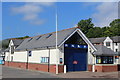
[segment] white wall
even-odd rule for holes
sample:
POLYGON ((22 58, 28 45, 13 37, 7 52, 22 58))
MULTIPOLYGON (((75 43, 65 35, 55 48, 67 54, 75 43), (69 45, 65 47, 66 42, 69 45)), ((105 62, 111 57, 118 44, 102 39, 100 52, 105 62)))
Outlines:
POLYGON ((107 48, 111 48, 109 49, 114 50, 113 42, 108 36, 104 41, 104 47, 105 45, 107 48), (107 46, 106 45, 106 42, 110 42, 110 46, 107 46))
MULTIPOLYGON (((45 49, 47 50, 40 50, 32 51, 32 55, 33 56, 29 57, 29 63, 41 63, 41 57, 49 57, 49 49, 45 49)), ((56 49, 50 49, 50 64, 56 64, 56 60, 57 62, 56 57, 56 49)))
MULTIPOLYGON (((31 63, 41 63, 41 57, 49 57, 49 50, 47 49, 45 50, 35 50, 31 52, 32 54, 32 56, 28 57, 28 62, 31 63)), ((12 55, 9 56, 13 56, 13 61, 18 62, 26 62, 27 60, 27 51, 23 51, 19 52, 14 52, 14 54, 12 55)), ((50 49, 50 64, 56 64, 57 61, 56 56, 56 49, 50 49)), ((57 55, 60 57, 62 57, 61 52, 61 50, 60 52, 58 48, 57 50, 59 54, 57 55)), ((59 57, 58 59, 58 64, 59 62, 59 57)), ((7 53, 6 55, 8 55, 7 53)))
POLYGON ((91 53, 95 52, 94 51, 88 44, 88 64, 94 64, 94 57, 91 53))
POLYGON ((120 43, 117 43, 117 46, 116 43, 112 43, 114 44, 114 51, 115 53, 117 48, 118 50, 119 52, 120 50, 120 43))
POLYGON ((9 52, 5 52, 5 61, 9 61, 8 55, 9 57, 9 52))
POLYGON ((14 52, 14 54, 10 56, 14 56, 13 57, 13 61, 18 62, 27 62, 27 51, 23 51, 19 52, 14 52))

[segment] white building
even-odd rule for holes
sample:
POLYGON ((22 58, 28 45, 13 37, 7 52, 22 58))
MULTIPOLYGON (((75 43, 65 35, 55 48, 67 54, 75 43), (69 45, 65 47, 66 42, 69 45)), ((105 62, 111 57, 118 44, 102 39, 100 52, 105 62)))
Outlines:
POLYGON ((66 29, 58 32, 57 49, 56 48, 56 34, 55 32, 41 35, 29 38, 22 40, 11 40, 9 46, 9 52, 6 52, 5 59, 5 65, 8 66, 23 68, 27 69, 38 70, 43 71, 56 73, 74 71, 109 71, 108 69, 112 69, 111 71, 117 71, 117 64, 114 60, 115 56, 115 53, 111 50, 107 48, 104 46, 94 46, 89 40, 82 32, 80 29, 76 28, 69 28, 71 29, 66 29), (107 57, 107 58, 112 61, 105 62, 106 65, 104 65, 104 60, 102 64, 97 63, 99 62, 98 55, 103 55, 107 57), (101 69, 98 68, 101 67, 101 69), (108 53, 109 52, 111 53, 108 53))

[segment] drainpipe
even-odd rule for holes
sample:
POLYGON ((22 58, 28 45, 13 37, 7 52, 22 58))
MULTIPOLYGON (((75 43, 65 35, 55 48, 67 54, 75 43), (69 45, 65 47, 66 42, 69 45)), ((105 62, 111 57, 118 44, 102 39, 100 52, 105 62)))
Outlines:
POLYGON ((49 49, 48 56, 49 56, 48 59, 48 72, 50 72, 50 50, 47 46, 48 51, 49 49))
POLYGON ((94 58, 93 63, 94 61, 92 68, 92 72, 95 72, 95 57, 97 56, 94 56, 94 58))
POLYGON ((26 69, 28 69, 28 50, 26 48, 27 54, 27 60, 26 65, 26 69))

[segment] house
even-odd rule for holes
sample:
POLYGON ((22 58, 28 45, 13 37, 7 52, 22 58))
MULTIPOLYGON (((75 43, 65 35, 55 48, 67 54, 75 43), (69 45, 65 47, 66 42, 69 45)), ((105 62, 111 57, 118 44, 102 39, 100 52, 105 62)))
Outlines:
POLYGON ((119 65, 120 63, 120 59, 118 59, 120 55, 120 36, 116 36, 114 37, 106 37, 96 38, 92 38, 88 39, 92 42, 93 45, 102 45, 106 46, 106 47, 111 49, 111 50, 115 52, 116 56, 116 61, 119 65), (118 62, 118 60, 119 60, 119 61, 118 62))
POLYGON ((58 36, 57 41, 57 47, 56 44, 56 32, 49 33, 37 36, 32 37, 22 40, 11 40, 9 46, 9 53, 8 51, 5 55, 5 65, 8 66, 16 67, 21 68, 33 70, 38 70, 47 72, 58 73, 63 73, 75 71, 90 71, 97 72, 97 71, 101 72, 116 71, 118 70, 118 66, 116 62, 114 61, 115 57, 115 53, 110 49, 106 48, 108 47, 102 46, 103 45, 97 46, 93 45, 89 39, 83 34, 81 30, 76 27, 72 28, 63 30, 57 32, 58 36), (103 59, 101 64, 99 63, 101 59, 99 59, 99 55, 104 55, 103 59), (107 62, 103 62, 107 60, 107 62), (110 55, 109 53, 110 51, 110 55), (102 50, 99 50, 100 49, 102 50))
POLYGON ((120 52, 120 36, 116 36, 114 37, 106 37, 96 38, 92 38, 88 39, 93 43, 91 44, 98 45, 103 45, 107 47, 108 48, 109 48, 115 52, 118 52, 116 53, 120 52))

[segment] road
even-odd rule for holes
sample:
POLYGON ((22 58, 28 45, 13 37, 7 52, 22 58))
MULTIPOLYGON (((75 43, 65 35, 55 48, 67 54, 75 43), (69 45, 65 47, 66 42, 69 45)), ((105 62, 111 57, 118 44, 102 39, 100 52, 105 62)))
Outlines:
POLYGON ((7 67, 3 66, 2 69, 3 74, 3 78, 89 78, 87 79, 92 78, 118 78, 118 76, 120 73, 118 75, 118 72, 89 72, 85 71, 73 72, 69 72, 65 74, 63 73, 61 73, 58 75, 50 73, 38 71, 34 71, 22 69, 7 67))
POLYGON ((7 67, 3 66, 2 69, 2 78, 57 78, 57 77, 53 75, 55 74, 43 72, 35 71, 28 70, 15 68, 7 67))

